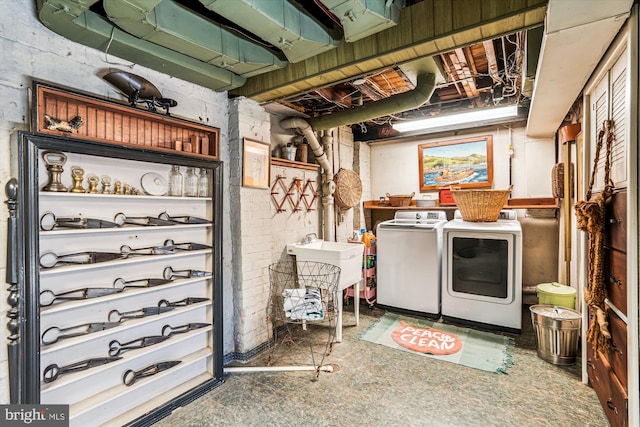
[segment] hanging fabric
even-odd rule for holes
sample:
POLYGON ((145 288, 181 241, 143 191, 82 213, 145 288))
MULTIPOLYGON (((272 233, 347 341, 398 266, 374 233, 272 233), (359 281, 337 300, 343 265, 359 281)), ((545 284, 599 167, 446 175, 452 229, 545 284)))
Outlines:
POLYGON ((605 303, 607 294, 604 265, 604 247, 606 216, 606 204, 613 192, 614 186, 610 176, 611 170, 611 154, 615 136, 612 128, 613 124, 611 120, 604 120, 602 128, 598 134, 594 164, 588 189, 585 200, 577 202, 575 206, 578 228, 588 233, 588 282, 584 294, 584 298, 591 311, 586 338, 591 344, 597 357, 597 350, 604 353, 608 351, 611 336, 609 331, 605 303), (593 197, 592 192, 600 154, 606 134, 606 154, 604 170, 604 185, 601 192, 593 197))

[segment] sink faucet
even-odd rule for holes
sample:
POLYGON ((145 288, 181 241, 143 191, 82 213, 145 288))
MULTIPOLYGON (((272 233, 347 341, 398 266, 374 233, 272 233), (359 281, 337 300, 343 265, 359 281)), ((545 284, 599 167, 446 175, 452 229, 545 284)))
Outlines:
POLYGON ((308 233, 304 238, 302 241, 302 244, 307 244, 311 243, 314 239, 317 239, 317 234, 315 233, 308 233))

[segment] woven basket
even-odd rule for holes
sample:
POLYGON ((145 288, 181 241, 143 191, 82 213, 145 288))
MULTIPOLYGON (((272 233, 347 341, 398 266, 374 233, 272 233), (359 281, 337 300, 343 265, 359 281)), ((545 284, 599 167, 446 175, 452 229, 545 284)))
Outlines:
POLYGON ((388 192, 386 195, 389 200, 389 202, 390 206, 395 207, 405 207, 410 205, 412 199, 416 192, 412 192, 411 195, 390 195, 388 192))
POLYGON ((461 190, 451 186, 451 192, 457 206, 464 221, 475 222, 496 222, 501 210, 507 201, 511 191, 512 185, 506 190, 461 190))
POLYGON ((362 184, 359 175, 352 170, 344 169, 340 169, 334 178, 336 185, 336 189, 334 194, 335 200, 339 207, 343 209, 348 209, 358 205, 362 196, 362 184))

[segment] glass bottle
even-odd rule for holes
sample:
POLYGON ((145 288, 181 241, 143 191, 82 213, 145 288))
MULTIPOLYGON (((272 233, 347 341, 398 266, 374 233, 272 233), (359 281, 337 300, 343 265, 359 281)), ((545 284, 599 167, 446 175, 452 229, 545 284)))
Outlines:
POLYGON ((184 196, 189 197, 198 197, 198 176, 195 170, 195 167, 187 167, 184 179, 184 196))
POLYGON ((200 174, 198 180, 198 197, 209 197, 209 193, 210 181, 208 171, 206 168, 200 168, 200 174))
POLYGON ((175 196, 179 197, 182 196, 183 180, 183 176, 178 165, 173 165, 169 174, 169 178, 168 195, 171 196, 175 196))

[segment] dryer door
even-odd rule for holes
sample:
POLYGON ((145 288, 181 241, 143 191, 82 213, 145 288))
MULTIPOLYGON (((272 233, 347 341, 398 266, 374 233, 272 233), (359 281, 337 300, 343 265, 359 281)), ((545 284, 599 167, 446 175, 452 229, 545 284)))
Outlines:
POLYGON ((454 297, 471 299, 496 303, 509 304, 513 302, 515 285, 514 274, 514 261, 515 239, 513 234, 503 233, 451 231, 447 233, 444 256, 447 256, 447 292, 454 297))

